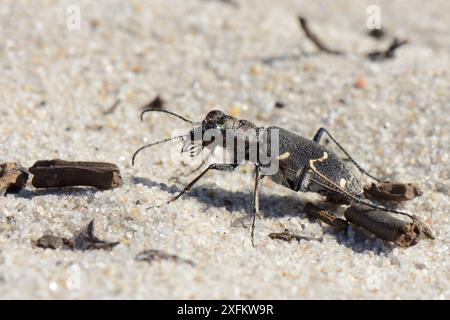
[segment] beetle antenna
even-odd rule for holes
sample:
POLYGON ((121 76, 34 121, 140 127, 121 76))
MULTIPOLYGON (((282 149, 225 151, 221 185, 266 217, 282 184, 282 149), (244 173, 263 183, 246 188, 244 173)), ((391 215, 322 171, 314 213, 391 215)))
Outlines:
POLYGON ((143 117, 145 113, 150 112, 161 112, 169 114, 174 116, 184 121, 192 124, 193 125, 197 125, 200 123, 185 118, 173 112, 167 110, 161 109, 150 108, 143 110, 140 116, 141 121, 143 121, 143 117))
POLYGON ((136 150, 132 157, 132 166, 134 166, 135 160, 136 157, 138 153, 147 148, 160 144, 174 140, 178 140, 187 137, 187 135, 180 135, 182 136, 177 136, 154 142, 143 146, 136 150))

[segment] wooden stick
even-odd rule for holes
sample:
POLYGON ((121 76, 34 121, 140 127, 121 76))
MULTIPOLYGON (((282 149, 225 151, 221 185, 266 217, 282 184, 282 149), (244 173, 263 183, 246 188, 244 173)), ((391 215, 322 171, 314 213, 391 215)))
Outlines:
POLYGON ((312 32, 307 21, 304 17, 300 16, 298 18, 301 26, 306 36, 315 44, 318 49, 329 54, 340 55, 344 54, 344 52, 336 50, 330 48, 321 41, 317 36, 317 35, 312 32))
POLYGON ((352 206, 345 211, 344 216, 349 222, 365 229, 383 240, 390 241, 402 247, 408 247, 413 246, 418 243, 422 234, 420 226, 414 222, 406 222, 394 217, 386 212, 374 210, 365 210, 356 208, 352 206))
POLYGON ((54 160, 46 160, 38 161, 28 170, 33 174, 32 185, 37 188, 56 188, 76 186, 89 186, 101 189, 109 189, 121 186, 123 182, 121 177, 119 168, 115 164, 99 162, 75 162, 56 159, 54 160))

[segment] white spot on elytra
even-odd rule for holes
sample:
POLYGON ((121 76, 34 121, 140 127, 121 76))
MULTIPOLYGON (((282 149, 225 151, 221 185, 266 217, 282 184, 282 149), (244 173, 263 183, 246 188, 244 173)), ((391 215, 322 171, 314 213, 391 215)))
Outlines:
POLYGON ((290 153, 288 152, 286 152, 284 153, 278 157, 278 160, 283 160, 287 159, 290 155, 290 153))

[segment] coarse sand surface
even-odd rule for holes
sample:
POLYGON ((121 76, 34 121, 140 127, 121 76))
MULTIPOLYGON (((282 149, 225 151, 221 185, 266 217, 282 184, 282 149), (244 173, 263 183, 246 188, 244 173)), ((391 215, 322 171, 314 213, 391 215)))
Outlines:
POLYGON ((105 191, 86 188, 38 190, 29 185, 23 191, 0 198, 0 298, 30 298, 223 299, 367 299, 450 299, 449 219, 450 95, 450 1, 365 1, 235 0, 231 3, 205 0, 97 1, 24 1, 0 0, 0 163, 16 161, 29 168, 36 160, 59 158, 67 160, 106 161, 119 165, 124 181, 123 187, 105 191), (139 120, 140 108, 159 94, 166 101, 165 108, 199 122, 214 107, 262 126, 276 125, 310 138, 321 127, 326 127, 364 167, 377 176, 403 182, 416 182, 424 191, 423 196, 399 205, 399 209, 419 215, 432 229, 437 239, 421 241, 407 250, 364 235, 351 227, 347 233, 336 233, 324 224, 307 220, 303 204, 322 200, 315 194, 296 193, 264 179, 260 191, 260 216, 256 221, 255 249, 250 242, 249 216, 254 181, 250 166, 243 166, 232 173, 210 172, 182 199, 158 209, 146 209, 169 199, 195 176, 188 173, 196 166, 180 155, 181 142, 169 142, 144 151, 131 167, 131 155, 141 145, 188 131, 190 125, 166 114, 147 114, 143 122, 139 120), (46 233, 69 238, 94 219, 95 235, 102 240, 120 242, 111 250, 56 250, 36 248, 32 243, 46 233), (321 53, 304 35, 296 19, 299 14, 307 18, 312 29, 331 47, 348 52, 344 57, 321 53), (367 36, 367 7, 378 4, 387 36, 379 41, 367 36), (394 37, 410 41, 397 51, 395 58, 380 62, 369 61, 363 54, 387 47, 394 37), (151 262, 135 260, 140 252, 155 249, 190 260, 194 265, 171 259, 151 262), (269 238, 267 234, 286 230, 324 240, 286 242, 269 238), (104 114, 118 98, 122 102, 108 114, 104 114), (277 100, 285 107, 273 107, 277 100))

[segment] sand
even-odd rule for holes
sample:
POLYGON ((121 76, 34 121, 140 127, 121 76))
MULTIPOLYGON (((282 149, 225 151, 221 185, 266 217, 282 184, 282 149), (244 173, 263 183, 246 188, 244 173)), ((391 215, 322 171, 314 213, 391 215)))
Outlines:
POLYGON ((450 1, 377 1, 388 36, 380 42, 366 36, 366 9, 374 1, 300 1, 236 0, 238 7, 217 1, 178 0, 126 1, 0 1, 0 116, 0 162, 17 161, 28 168, 39 158, 114 162, 121 168, 124 186, 104 192, 83 187, 60 190, 36 190, 30 185, 23 191, 0 198, 0 298, 67 299, 116 298, 135 299, 450 299, 449 219, 450 95, 450 1), (407 250, 364 236, 351 228, 348 233, 336 233, 323 224, 307 220, 303 206, 306 201, 319 201, 316 195, 295 193, 266 180, 262 184, 260 199, 261 217, 257 220, 254 249, 248 226, 253 184, 252 171, 246 166, 231 173, 211 172, 184 197, 160 209, 145 209, 169 199, 194 177, 187 173, 195 167, 180 157, 181 142, 172 142, 148 150, 139 156, 135 167, 131 166, 131 155, 142 144, 188 131, 190 125, 168 115, 151 114, 140 123, 139 108, 159 94, 166 100, 166 108, 198 121, 216 107, 262 126, 277 125, 311 138, 319 127, 327 127, 358 161, 373 174, 398 181, 419 183, 425 195, 398 207, 418 215, 435 231, 435 241, 425 240, 407 250), (121 243, 112 249, 80 251, 39 249, 32 242, 47 233, 69 238, 93 219, 97 238, 121 243), (331 46, 351 53, 343 57, 320 53, 298 28, 297 13, 308 18, 313 29, 331 46), (379 63, 367 61, 363 53, 386 47, 395 35, 411 42, 397 51, 396 58, 379 63), (195 265, 169 260, 148 263, 134 259, 141 251, 157 249, 192 261, 195 265), (323 237, 323 241, 285 242, 268 238, 268 234, 286 229, 313 237, 323 237), (81 12, 80 29, 73 28, 73 9, 68 6, 77 5, 81 12), (122 101, 110 115, 103 114, 118 98, 122 101), (285 103, 285 108, 274 108, 275 100, 285 103))

